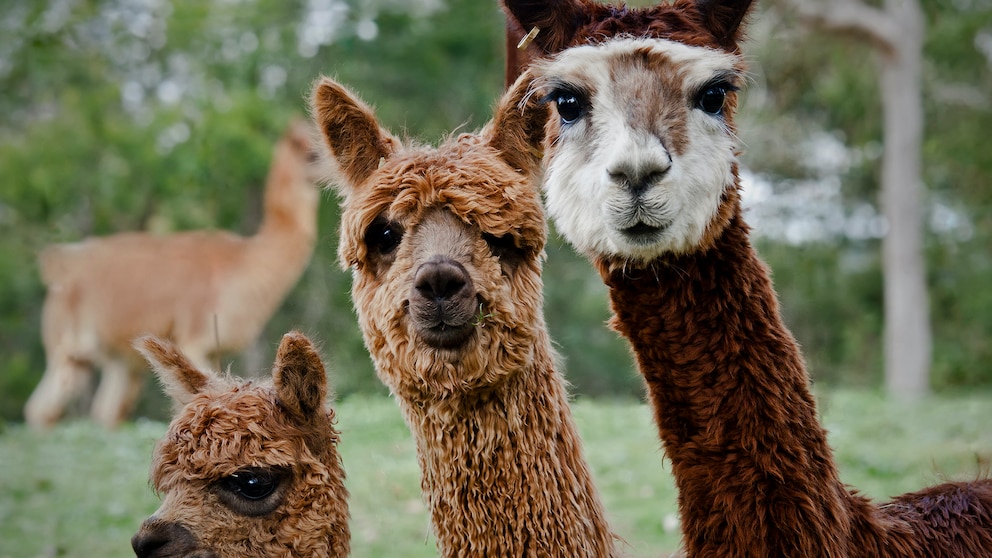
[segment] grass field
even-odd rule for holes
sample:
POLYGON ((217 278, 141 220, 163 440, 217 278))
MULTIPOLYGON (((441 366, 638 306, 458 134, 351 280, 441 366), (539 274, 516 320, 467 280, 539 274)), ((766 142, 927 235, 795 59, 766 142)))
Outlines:
MULTIPOLYGON (((108 433, 86 422, 69 423, 43 435, 9 423, 0 434, 0 558, 70 557, 79 558, 120 558, 131 556, 129 539, 143 518, 156 510, 159 501, 146 482, 153 442, 164 433, 165 424, 140 421, 108 433)), ((845 482, 878 499, 948 479, 973 478, 992 461, 992 394, 940 396, 915 404, 897 403, 870 392, 831 391, 820 394, 820 409, 845 482)), ((419 494, 419 479, 413 444, 394 402, 386 398, 352 398, 336 403, 343 440, 341 449, 351 494, 353 557, 436 557, 427 513, 419 494)), ((637 557, 665 555, 678 545, 675 496, 668 464, 664 463, 647 407, 639 403, 578 400, 573 406, 590 462, 615 529, 627 541, 626 556, 637 557)))

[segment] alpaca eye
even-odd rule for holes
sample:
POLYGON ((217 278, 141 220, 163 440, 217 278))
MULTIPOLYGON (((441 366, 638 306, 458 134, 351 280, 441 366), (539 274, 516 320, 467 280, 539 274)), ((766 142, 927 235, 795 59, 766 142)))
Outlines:
POLYGON ((696 102, 696 107, 707 113, 714 115, 718 115, 722 112, 728 92, 737 90, 734 86, 724 82, 709 85, 705 87, 699 95, 696 102))
POLYGON ((723 107, 726 95, 726 91, 723 87, 717 86, 708 88, 704 91, 697 102, 697 106, 705 112, 712 114, 719 114, 723 107))
POLYGON ((518 247, 512 235, 497 236, 492 234, 484 233, 483 237, 493 255, 497 257, 502 265, 506 268, 512 269, 519 265, 527 256, 527 249, 518 247))
POLYGON ((215 493, 221 502, 235 512, 247 516, 256 517, 272 513, 283 503, 290 484, 291 470, 279 467, 269 468, 261 468, 247 467, 220 479, 213 484, 215 493))
POLYGON ((572 124, 582 116, 585 112, 585 103, 581 96, 573 91, 565 90, 558 90, 552 94, 559 116, 563 124, 572 124))
POLYGON ((231 493, 249 500, 261 500, 272 494, 282 480, 282 476, 272 471, 246 469, 235 473, 221 480, 221 488, 231 493))
POLYGON ((489 246, 493 254, 498 257, 514 251, 519 251, 512 236, 508 235, 500 236, 487 233, 483 234, 483 238, 489 246))
POLYGON ((381 217, 375 220, 369 227, 366 232, 364 239, 365 244, 372 250, 382 255, 387 255, 394 251, 401 242, 403 235, 402 229, 395 223, 388 221, 385 218, 381 217))

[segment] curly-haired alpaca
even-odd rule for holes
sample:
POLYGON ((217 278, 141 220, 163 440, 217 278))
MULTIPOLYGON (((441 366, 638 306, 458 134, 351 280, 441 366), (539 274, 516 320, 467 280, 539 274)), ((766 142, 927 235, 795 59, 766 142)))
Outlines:
POLYGON ((566 50, 551 61, 534 61, 535 96, 553 102, 557 113, 547 124, 544 186, 550 215, 570 242, 594 261, 609 289, 613 313, 612 326, 630 341, 647 385, 657 425, 676 480, 685 549, 690 557, 796 556, 801 557, 913 557, 992 556, 992 481, 945 483, 877 505, 842 485, 817 413, 800 350, 781 319, 768 271, 751 247, 739 197, 738 142, 732 121, 745 66, 735 41, 749 8, 750 2, 679 2, 694 33, 628 29, 634 36, 653 35, 664 39, 622 39, 566 50))
POLYGON ((156 491, 164 496, 162 506, 144 522, 131 541, 137 558, 192 556, 208 558, 340 558, 348 555, 350 542, 348 496, 344 483, 345 476, 337 450, 339 438, 333 409, 325 408, 327 381, 320 357, 307 337, 295 331, 283 336, 272 372, 272 381, 244 381, 199 369, 173 345, 153 337, 140 338, 134 346, 149 360, 165 389, 179 407, 167 433, 155 449, 151 478, 156 491))
POLYGON ((343 264, 353 269, 353 299, 363 334, 378 374, 396 398, 416 441, 424 499, 428 503, 439 550, 442 556, 497 556, 604 557, 614 555, 614 539, 582 452, 580 440, 568 406, 566 382, 556 368, 556 358, 544 323, 541 274, 546 228, 538 184, 528 179, 540 165, 539 145, 549 110, 539 103, 521 104, 528 83, 522 81, 499 102, 494 118, 480 134, 455 136, 437 148, 406 146, 379 125, 372 110, 342 86, 325 78, 314 89, 312 111, 339 176, 343 210, 339 254, 343 264))
POLYGON ((25 420, 34 427, 47 428, 58 420, 68 403, 86 389, 94 368, 100 368, 100 380, 91 408, 92 417, 103 426, 113 427, 130 414, 146 378, 145 364, 129 344, 139 335, 157 335, 173 339, 199 367, 208 367, 215 357, 241 351, 256 340, 264 326, 306 268, 312 254, 316 238, 319 192, 313 182, 309 130, 304 120, 295 119, 275 146, 264 194, 264 217, 257 233, 247 238, 222 231, 188 231, 164 235, 130 232, 47 246, 40 256, 41 275, 48 288, 42 315, 42 335, 46 356, 46 372, 25 406, 25 420))

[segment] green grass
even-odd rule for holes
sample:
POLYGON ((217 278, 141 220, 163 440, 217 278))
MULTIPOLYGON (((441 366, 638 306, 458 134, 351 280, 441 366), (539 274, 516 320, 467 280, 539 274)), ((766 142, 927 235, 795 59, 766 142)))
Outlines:
MULTIPOLYGON (((146 483, 152 447, 166 427, 161 423, 141 421, 107 433, 86 422, 68 423, 42 435, 18 425, 8 425, 0 435, 0 558, 71 557, 130 557, 129 539, 144 517, 154 512, 160 502, 146 483)), ((947 479, 971 479, 992 462, 992 394, 940 396, 915 404, 897 403, 872 392, 830 391, 820 395, 820 410, 845 481, 873 498, 883 498, 947 479)), ((351 497, 353 557, 399 556, 404 557, 436 556, 427 513, 419 493, 419 477, 412 440, 394 402, 387 398, 352 397, 336 404, 343 437, 341 452, 346 466, 351 497)), ((573 407, 590 462, 615 529, 627 542, 626 555, 634 557, 660 556, 676 548, 679 536, 664 524, 675 519, 675 496, 668 464, 664 463, 648 408, 638 403, 578 400, 573 407)))

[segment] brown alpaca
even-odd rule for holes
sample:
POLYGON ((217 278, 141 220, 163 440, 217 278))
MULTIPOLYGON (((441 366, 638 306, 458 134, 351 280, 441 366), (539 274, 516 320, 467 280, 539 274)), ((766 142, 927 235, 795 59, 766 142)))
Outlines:
POLYGON ((133 232, 46 247, 40 257, 41 276, 48 289, 42 316, 42 334, 47 364, 45 374, 24 408, 27 422, 38 429, 53 425, 63 413, 67 404, 87 388, 93 367, 101 368, 101 378, 91 409, 93 419, 111 428, 129 415, 143 386, 145 363, 131 347, 131 340, 146 333, 173 339, 200 368, 208 368, 216 356, 241 351, 253 342, 308 265, 315 244, 319 193, 311 177, 309 131, 303 121, 295 121, 276 145, 265 189, 264 218, 256 235, 247 238, 220 231, 196 231, 163 235, 133 232))
POLYGON ((683 20, 697 26, 689 38, 655 29, 647 33, 669 39, 621 39, 568 49, 551 61, 533 63, 535 95, 555 103, 557 114, 548 121, 544 181, 549 213, 569 241, 593 260, 609 288, 614 316, 610 324, 630 341, 648 388, 655 418, 677 484, 685 550, 690 557, 913 557, 992 556, 992 481, 944 484, 876 505, 841 484, 817 411, 800 351, 781 319, 768 271, 751 247, 739 199, 738 146, 733 121, 738 89, 744 80, 744 62, 735 43, 720 39, 739 36, 750 2, 729 2, 730 12, 712 2, 682 3, 683 20))
POLYGON ((165 437, 156 446, 151 475, 153 486, 164 497, 162 506, 144 522, 131 541, 137 558, 162 558, 184 556, 219 558, 265 557, 338 558, 349 555, 348 494, 344 484, 345 476, 337 450, 339 438, 333 409, 325 408, 327 381, 321 359, 308 338, 296 331, 283 336, 272 371, 273 381, 253 382, 224 377, 197 368, 177 347, 153 337, 140 338, 134 346, 149 360, 164 387, 179 408, 165 437))
POLYGON ((492 556, 601 557, 614 556, 614 542, 568 406, 566 383, 556 368, 556 358, 544 323, 541 274, 546 225, 537 184, 527 178, 539 168, 541 139, 548 109, 537 102, 523 103, 527 83, 522 81, 499 102, 494 118, 480 134, 455 136, 437 148, 406 146, 379 125, 372 110, 342 86, 325 78, 314 89, 312 110, 339 176, 343 210, 339 253, 342 263, 353 269, 353 299, 363 334, 379 376, 396 398, 416 441, 422 484, 440 554, 447 557, 492 556))

